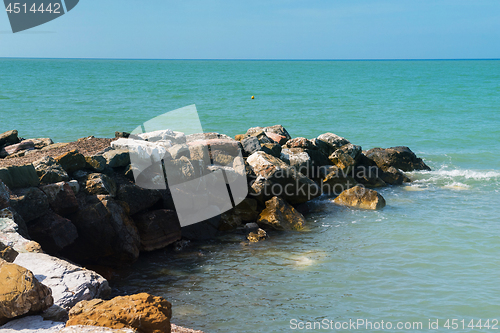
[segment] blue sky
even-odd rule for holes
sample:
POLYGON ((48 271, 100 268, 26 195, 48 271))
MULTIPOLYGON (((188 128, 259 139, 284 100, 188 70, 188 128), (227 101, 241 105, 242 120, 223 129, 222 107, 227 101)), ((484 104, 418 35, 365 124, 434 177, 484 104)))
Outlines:
POLYGON ((82 0, 71 12, 53 21, 21 33, 12 34, 6 13, 0 13, 0 57, 101 58, 203 59, 445 59, 468 58, 500 58, 500 0, 383 0, 377 1, 355 0, 265 0, 244 1, 212 0, 147 0, 82 0))

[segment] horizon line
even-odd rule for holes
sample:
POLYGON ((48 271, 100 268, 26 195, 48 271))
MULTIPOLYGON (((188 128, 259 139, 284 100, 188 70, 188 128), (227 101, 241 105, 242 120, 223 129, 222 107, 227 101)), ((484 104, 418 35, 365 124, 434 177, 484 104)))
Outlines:
POLYGON ((74 57, 5 57, 0 57, 0 59, 22 59, 45 60, 122 60, 153 61, 485 61, 500 60, 500 58, 415 58, 399 59, 397 58, 393 59, 389 58, 377 59, 365 58, 367 59, 269 59, 261 58, 263 59, 241 58, 164 58, 102 58, 96 57, 94 58, 90 57, 88 58, 74 57))

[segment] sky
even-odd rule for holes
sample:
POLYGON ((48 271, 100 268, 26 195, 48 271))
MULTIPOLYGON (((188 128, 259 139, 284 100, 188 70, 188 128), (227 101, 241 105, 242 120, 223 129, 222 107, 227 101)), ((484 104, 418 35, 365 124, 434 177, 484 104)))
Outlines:
POLYGON ((291 0, 259 0, 245 1, 231 0, 82 0, 73 10, 52 21, 24 32, 12 33, 6 12, 0 14, 0 57, 83 58, 169 59, 457 59, 500 58, 500 0, 494 0, 291 0))

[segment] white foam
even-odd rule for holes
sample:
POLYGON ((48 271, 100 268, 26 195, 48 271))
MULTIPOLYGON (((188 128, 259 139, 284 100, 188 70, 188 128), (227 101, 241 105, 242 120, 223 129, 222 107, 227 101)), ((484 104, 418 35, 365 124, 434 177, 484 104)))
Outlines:
POLYGON ((444 178, 457 178, 459 177, 467 179, 482 180, 489 180, 493 178, 500 178, 500 172, 496 171, 490 171, 470 170, 468 169, 464 170, 460 169, 448 170, 443 168, 435 171, 421 171, 416 173, 416 174, 436 176, 440 176, 444 178))

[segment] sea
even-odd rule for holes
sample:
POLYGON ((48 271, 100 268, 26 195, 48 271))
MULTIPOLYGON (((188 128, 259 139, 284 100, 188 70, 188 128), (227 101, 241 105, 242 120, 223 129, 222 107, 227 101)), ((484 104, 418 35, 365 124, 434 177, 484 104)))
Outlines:
POLYGON ((325 132, 335 133, 366 149, 375 147, 408 146, 431 167, 432 171, 409 172, 412 184, 377 189, 387 200, 387 206, 379 211, 352 210, 335 205, 323 196, 312 203, 305 231, 273 233, 263 242, 247 245, 239 235, 228 235, 216 240, 192 244, 182 251, 164 250, 142 255, 135 265, 118 272, 111 281, 114 295, 146 292, 164 297, 172 303, 173 323, 209 332, 486 332, 500 328, 500 60, 358 61, 101 60, 54 59, 0 59, 0 132, 17 128, 23 138, 50 137, 56 142, 72 141, 85 136, 113 137, 115 131, 131 131, 152 117, 195 103, 205 132, 215 131, 233 136, 255 126, 283 125, 293 137, 313 138, 325 132))

